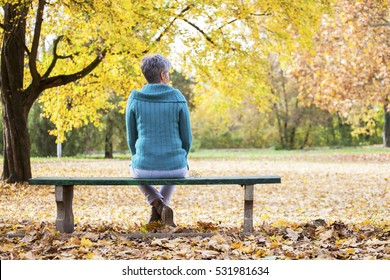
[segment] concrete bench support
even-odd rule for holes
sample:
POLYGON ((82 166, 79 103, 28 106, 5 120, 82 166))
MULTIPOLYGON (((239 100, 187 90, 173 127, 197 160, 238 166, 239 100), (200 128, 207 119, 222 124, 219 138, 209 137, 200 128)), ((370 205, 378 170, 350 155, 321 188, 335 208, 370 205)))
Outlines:
POLYGON ((74 230, 74 218, 72 206, 73 202, 73 192, 74 186, 55 186, 55 196, 57 207, 56 229, 61 232, 72 233, 74 230))
POLYGON ((244 188, 244 193, 245 191, 244 198, 244 222, 243 231, 246 232, 252 232, 253 230, 253 209, 254 189, 254 185, 245 185, 244 188))

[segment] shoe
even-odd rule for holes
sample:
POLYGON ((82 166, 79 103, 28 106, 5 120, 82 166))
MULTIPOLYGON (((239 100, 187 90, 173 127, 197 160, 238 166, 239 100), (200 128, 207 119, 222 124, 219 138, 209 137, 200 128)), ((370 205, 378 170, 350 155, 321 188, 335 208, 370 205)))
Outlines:
POLYGON ((156 209, 157 214, 159 214, 161 218, 163 224, 166 225, 174 227, 176 227, 176 225, 174 222, 174 217, 173 210, 168 206, 161 200, 159 200, 156 206, 153 207, 156 209))
POLYGON ((168 206, 166 206, 162 209, 161 216, 163 224, 174 227, 176 227, 176 223, 175 225, 173 218, 174 218, 173 210, 168 206))
POLYGON ((158 213, 155 207, 152 207, 152 209, 150 219, 148 223, 154 222, 161 221, 161 217, 158 213))

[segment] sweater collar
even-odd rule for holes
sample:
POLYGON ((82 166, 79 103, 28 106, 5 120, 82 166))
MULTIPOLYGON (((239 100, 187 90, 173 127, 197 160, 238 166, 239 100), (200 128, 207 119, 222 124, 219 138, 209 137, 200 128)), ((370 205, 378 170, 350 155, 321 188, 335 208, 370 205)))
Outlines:
POLYGON ((168 85, 164 84, 147 84, 139 91, 133 90, 131 95, 134 99, 147 101, 162 102, 186 102, 184 97, 179 91, 172 87, 168 85))
POLYGON ((140 92, 150 94, 156 94, 174 90, 174 88, 168 85, 164 84, 146 84, 140 91, 140 92))

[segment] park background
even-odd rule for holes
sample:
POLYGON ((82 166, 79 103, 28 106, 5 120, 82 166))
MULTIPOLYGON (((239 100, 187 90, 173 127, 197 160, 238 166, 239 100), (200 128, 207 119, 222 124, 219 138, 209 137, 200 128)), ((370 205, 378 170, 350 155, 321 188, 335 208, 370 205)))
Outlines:
POLYGON ((389 175, 390 139, 389 86, 390 30, 388 1, 235 1, 40 1, 2 1, 2 36, 1 84, 3 121, 0 128, 2 132, 3 167, 1 189, 1 259, 8 259, 213 259, 217 258, 244 259, 389 259, 389 175), (33 176, 129 176, 130 155, 126 143, 124 109, 131 90, 141 88, 145 83, 139 68, 141 57, 151 53, 161 53, 173 62, 172 85, 183 92, 189 104, 194 141, 189 160, 192 176, 224 176, 266 174, 282 175, 282 185, 257 188, 255 200, 255 236, 243 237, 239 235, 242 191, 237 187, 209 188, 178 188, 173 204, 179 227, 173 231, 213 233, 212 237, 142 240, 132 240, 120 235, 131 232, 170 233, 170 229, 146 227, 148 207, 137 189, 128 187, 100 188, 96 193, 85 187, 76 188, 75 202, 76 234, 72 236, 59 236, 53 224, 55 204, 51 188, 32 187, 22 182, 33 176), (59 142, 62 148, 62 158, 56 158, 59 142))

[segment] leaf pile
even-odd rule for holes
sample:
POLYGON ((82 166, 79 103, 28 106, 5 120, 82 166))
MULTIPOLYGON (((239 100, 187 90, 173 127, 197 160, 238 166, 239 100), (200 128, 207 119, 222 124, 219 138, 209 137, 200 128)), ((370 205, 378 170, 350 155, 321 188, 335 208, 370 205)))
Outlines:
MULTIPOLYGON (((295 156, 230 159, 192 159, 190 163, 192 175, 201 176, 226 176, 264 174, 278 174, 282 176, 282 185, 260 185, 255 187, 254 218, 254 232, 250 235, 242 235, 243 207, 243 189, 237 186, 178 186, 171 203, 178 228, 166 228, 158 224, 145 225, 151 210, 140 191, 135 187, 122 186, 104 187, 75 187, 74 198, 74 211, 76 230, 74 234, 61 234, 55 231, 55 214, 54 188, 49 186, 32 186, 17 184, 2 184, 0 191, 0 259, 7 259, 390 259, 390 214, 390 162, 376 159, 382 155, 369 156, 349 155, 337 156, 338 160, 334 160, 334 155, 318 156, 311 154, 306 157, 302 155, 297 162, 295 156), (134 238, 134 234, 151 233, 151 238, 134 238), (202 236, 193 236, 197 232, 202 236)), ((118 160, 101 161, 97 160, 70 161, 60 160, 33 162, 33 176, 128 176, 128 161, 118 160)))
POLYGON ((60 234, 54 230, 54 225, 50 223, 42 223, 38 225, 22 225, 14 226, 1 224, 1 232, 25 232, 25 237, 0 238, 0 259, 149 259, 250 259, 390 259, 390 248, 389 244, 390 228, 383 228, 370 225, 353 226, 338 222, 327 224, 323 223, 319 224, 315 222, 304 224, 288 224, 278 227, 265 224, 256 228, 256 233, 244 237, 238 233, 238 229, 230 229, 225 232, 223 228, 210 237, 142 238, 135 239, 115 232, 110 226, 89 226, 87 231, 82 232, 78 231, 73 234, 60 234))

